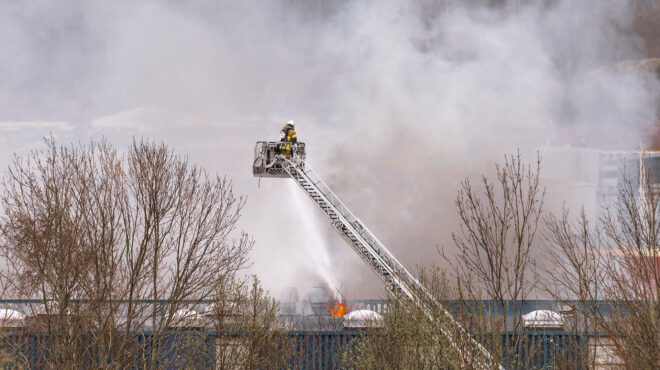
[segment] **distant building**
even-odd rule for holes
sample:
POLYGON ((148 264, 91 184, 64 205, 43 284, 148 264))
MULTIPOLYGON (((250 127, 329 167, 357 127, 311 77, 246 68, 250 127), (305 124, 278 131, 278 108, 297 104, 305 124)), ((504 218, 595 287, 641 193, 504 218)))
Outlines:
POLYGON ((643 196, 646 194, 641 193, 640 181, 642 178, 642 164, 646 171, 646 176, 649 176, 649 180, 656 191, 660 191, 660 151, 656 151, 643 153, 638 151, 636 152, 613 151, 609 152, 604 151, 599 153, 598 184, 598 198, 608 202, 616 200, 618 193, 618 186, 624 183, 624 181, 630 181, 633 188, 639 195, 643 196))
POLYGON ((590 148, 549 146, 539 148, 543 159, 541 175, 549 188, 548 195, 556 203, 560 204, 564 202, 573 209, 584 205, 589 217, 596 219, 605 204, 611 204, 616 201, 619 193, 619 188, 626 180, 630 181, 636 195, 645 196, 639 193, 640 189, 640 164, 644 165, 656 192, 660 192, 660 151, 641 152, 637 151, 609 151, 590 148))

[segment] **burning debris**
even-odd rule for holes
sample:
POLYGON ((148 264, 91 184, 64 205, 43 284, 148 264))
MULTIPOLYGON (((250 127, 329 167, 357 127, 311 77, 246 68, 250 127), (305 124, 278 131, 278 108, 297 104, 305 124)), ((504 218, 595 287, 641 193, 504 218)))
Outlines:
POLYGON ((342 317, 348 312, 346 303, 339 293, 336 295, 340 298, 329 298, 333 295, 328 287, 313 287, 309 293, 309 300, 315 315, 329 315, 333 317, 342 317))
POLYGON ((341 303, 340 301, 335 301, 330 303, 329 302, 327 311, 331 316, 336 317, 341 317, 347 314, 347 311, 345 303, 341 303))

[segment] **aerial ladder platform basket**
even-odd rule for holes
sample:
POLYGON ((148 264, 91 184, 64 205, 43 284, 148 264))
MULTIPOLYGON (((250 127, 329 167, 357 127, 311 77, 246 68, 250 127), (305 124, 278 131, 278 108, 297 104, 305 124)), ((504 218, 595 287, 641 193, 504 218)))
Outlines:
POLYGON ((489 352, 467 332, 412 274, 396 259, 374 235, 350 210, 312 169, 305 165, 306 153, 305 143, 290 143, 292 149, 287 158, 280 150, 280 142, 257 141, 254 151, 253 176, 258 177, 292 178, 303 191, 309 196, 328 218, 332 226, 349 245, 377 275, 385 285, 386 289, 397 299, 401 299, 416 306, 431 320, 442 320, 441 333, 461 356, 462 360, 470 358, 470 365, 482 368, 503 368, 492 359, 489 352))

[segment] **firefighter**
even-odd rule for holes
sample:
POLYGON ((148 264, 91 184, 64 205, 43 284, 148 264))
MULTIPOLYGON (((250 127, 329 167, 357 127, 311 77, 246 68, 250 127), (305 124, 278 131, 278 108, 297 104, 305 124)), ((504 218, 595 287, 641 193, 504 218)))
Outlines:
POLYGON ((292 152, 292 144, 297 143, 297 136, 295 130, 295 122, 291 120, 286 122, 284 126, 280 132, 280 139, 281 143, 279 146, 279 152, 285 155, 286 159, 290 159, 292 152))

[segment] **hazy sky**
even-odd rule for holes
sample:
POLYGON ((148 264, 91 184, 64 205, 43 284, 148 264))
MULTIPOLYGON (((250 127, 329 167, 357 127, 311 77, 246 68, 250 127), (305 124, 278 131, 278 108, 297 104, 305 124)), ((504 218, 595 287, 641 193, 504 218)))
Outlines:
MULTIPOLYGON (((164 141, 210 171, 226 173, 234 179, 237 190, 249 197, 241 225, 256 238, 252 269, 273 292, 290 284, 304 290, 321 282, 341 286, 349 298, 378 296, 381 285, 290 180, 265 179, 260 182, 251 176, 252 151, 255 140, 276 139, 282 120, 295 119, 299 137, 308 143, 310 163, 406 266, 440 261, 434 248, 441 245, 452 247, 447 236, 456 228, 455 194, 460 179, 492 169, 492 163, 519 148, 528 156, 542 145, 574 144, 631 150, 642 140, 639 128, 649 124, 656 113, 646 76, 610 66, 614 63, 643 57, 642 42, 629 29, 631 9, 621 0, 558 1, 551 5, 506 6, 496 9, 453 1, 210 1, 19 2, 0 0, 0 165, 6 167, 8 156, 40 146, 40 138, 52 132, 64 144, 105 136, 121 148, 135 135, 164 141)), ((556 193, 553 200, 581 198, 589 189, 556 193)))

